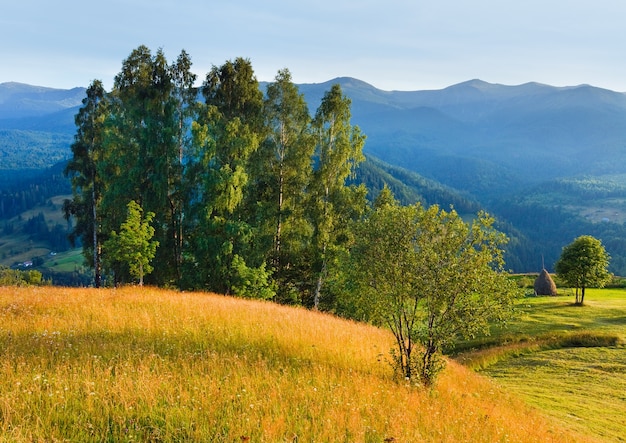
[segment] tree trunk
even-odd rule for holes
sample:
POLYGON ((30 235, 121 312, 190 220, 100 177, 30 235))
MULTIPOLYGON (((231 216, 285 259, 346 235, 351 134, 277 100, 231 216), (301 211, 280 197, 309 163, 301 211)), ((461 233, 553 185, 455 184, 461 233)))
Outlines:
POLYGON ((284 191, 283 192, 284 184, 284 174, 281 166, 279 174, 278 206, 277 215, 277 220, 275 242, 275 251, 274 266, 276 270, 280 271, 281 236, 282 234, 282 218, 284 191))
POLYGON ((576 288, 575 297, 575 304, 578 305, 582 305, 584 302, 585 290, 585 286, 581 286, 580 291, 578 287, 576 288))
POLYGON ((325 273, 326 267, 326 263, 325 258, 322 265, 322 268, 319 274, 314 295, 314 307, 313 305, 314 310, 318 310, 321 291, 322 286, 323 282, 323 277, 325 273))
POLYGON ((97 289, 101 287, 101 274, 100 253, 100 249, 98 241, 98 230, 96 201, 95 180, 93 181, 92 200, 92 206, 93 228, 92 238, 93 244, 93 254, 94 276, 94 285, 97 289))

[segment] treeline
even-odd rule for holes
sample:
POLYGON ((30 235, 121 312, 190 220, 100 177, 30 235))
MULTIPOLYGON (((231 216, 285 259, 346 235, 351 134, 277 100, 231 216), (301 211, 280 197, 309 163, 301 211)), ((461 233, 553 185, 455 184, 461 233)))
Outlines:
POLYGON ((45 205, 51 197, 71 193, 71 187, 69 182, 63 174, 66 162, 62 162, 42 172, 35 174, 26 174, 22 172, 20 177, 15 176, 10 179, 4 178, 2 185, 2 190, 0 190, 0 219, 7 220, 39 205, 45 205))
POLYGON ((8 268, 4 266, 0 266, 0 286, 37 286, 46 284, 50 284, 43 277, 41 272, 34 270, 17 270, 8 268))
POLYGON ((106 247, 128 218, 127 205, 136 201, 143 214, 150 215, 157 249, 152 264, 155 272, 145 277, 148 284, 267 298, 317 307, 326 301, 329 261, 349 238, 348 222, 361 216, 367 207, 365 187, 346 182, 364 159, 362 152, 365 136, 351 122, 351 103, 337 84, 326 92, 314 115, 309 115, 308 106, 287 70, 281 70, 263 94, 249 60, 238 58, 211 69, 198 89, 189 56, 184 50, 171 65, 160 50, 153 54, 146 46, 137 47, 125 60, 110 92, 105 91, 100 80, 93 81, 75 119, 77 130, 66 172, 71 179, 74 197, 63 205, 67 217, 75 219, 71 240, 81 240, 85 256, 94 269, 94 285, 124 283, 132 280, 128 264, 106 247))
POLYGON ((452 207, 461 214, 476 214, 482 209, 480 204, 472 197, 468 195, 464 195, 459 191, 448 187, 436 181, 427 179, 417 173, 385 163, 380 160, 368 155, 366 161, 361 163, 357 169, 355 179, 350 179, 348 183, 365 184, 368 190, 368 200, 373 201, 385 187, 391 190, 398 202, 403 205, 409 205, 418 202, 428 206, 436 204, 444 208, 452 207))
POLYGON ((558 194, 560 200, 566 199, 568 196, 576 201, 587 200, 593 200, 607 198, 623 198, 626 194, 626 186, 624 182, 625 175, 617 175, 615 176, 607 176, 599 178, 595 177, 591 177, 560 179, 554 180, 542 185, 542 189, 543 193, 554 194, 558 194))
MULTIPOLYGON (((70 247, 67 234, 68 234, 67 227, 57 223, 54 226, 50 227, 43 213, 39 212, 38 214, 30 217, 24 224, 22 229, 25 234, 28 234, 30 239, 40 241, 47 242, 52 251, 60 252, 68 250, 70 247)), ((3 230, 5 235, 14 233, 6 231, 14 231, 13 225, 7 222, 3 230)))
POLYGON ((68 152, 67 148, 71 140, 71 135, 59 133, 28 130, 8 129, 0 129, 0 170, 29 169, 42 169, 54 163, 66 160, 68 152))

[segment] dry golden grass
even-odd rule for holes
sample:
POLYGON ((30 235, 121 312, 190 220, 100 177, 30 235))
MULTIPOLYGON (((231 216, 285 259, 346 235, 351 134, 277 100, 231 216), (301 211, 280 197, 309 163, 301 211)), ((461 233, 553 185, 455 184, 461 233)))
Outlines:
POLYGON ((199 293, 182 293, 146 288, 108 290, 45 288, 0 288, 0 441, 181 441, 254 442, 456 442, 578 442, 592 439, 568 433, 516 399, 495 388, 489 380, 451 362, 432 391, 424 390, 393 381, 386 357, 394 339, 387 331, 302 309, 199 293))

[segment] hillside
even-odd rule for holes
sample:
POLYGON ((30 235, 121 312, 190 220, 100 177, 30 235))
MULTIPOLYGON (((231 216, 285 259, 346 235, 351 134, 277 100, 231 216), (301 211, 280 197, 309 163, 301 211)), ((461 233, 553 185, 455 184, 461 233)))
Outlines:
POLYGON ((69 146, 72 142, 75 128, 73 119, 85 94, 85 88, 74 88, 70 90, 63 90, 27 85, 13 82, 0 84, 0 170, 4 176, 8 171, 45 169, 60 161, 68 159, 70 154, 69 146))
POLYGON ((339 82, 353 103, 353 122, 361 127, 368 137, 366 151, 389 163, 399 165, 458 189, 468 190, 481 200, 519 189, 528 184, 554 178, 583 174, 624 173, 626 152, 623 147, 626 143, 626 95, 586 85, 571 87, 555 87, 534 83, 515 86, 497 85, 475 80, 432 91, 381 91, 366 83, 348 78, 339 78, 326 83, 301 85, 301 89, 311 106, 316 106, 323 92, 333 83, 339 82))
MULTIPOLYGON (((386 182, 403 202, 423 201, 428 204, 435 203, 446 208, 452 205, 462 214, 484 208, 499 218, 501 227, 513 239, 507 259, 510 268, 517 272, 534 272, 540 270, 542 254, 550 270, 563 247, 579 235, 590 234, 600 237, 613 257, 611 272, 626 274, 626 254, 620 239, 625 235, 621 217, 625 195, 597 200, 585 198, 583 188, 573 187, 565 194, 550 184, 563 180, 595 180, 605 187, 626 176, 626 98, 624 94, 590 86, 556 87, 534 83, 512 86, 494 84, 473 80, 439 90, 423 91, 383 91, 357 79, 338 78, 324 83, 299 85, 313 113, 323 95, 334 83, 340 83, 344 92, 352 101, 352 121, 368 136, 364 150, 371 162, 360 171, 360 179, 372 187, 372 196, 386 182), (375 165, 378 158, 387 166, 375 165)), ((0 86, 0 181, 9 181, 16 176, 20 178, 68 158, 74 130, 73 118, 85 89, 57 90, 6 82, 0 86)))
POLYGON ((489 376, 508 391, 514 392, 555 419, 566 422, 571 430, 590 431, 605 441, 624 442, 626 422, 617 418, 626 415, 626 402, 622 394, 626 389, 626 349, 625 345, 626 307, 626 293, 625 289, 590 289, 584 307, 574 306, 573 290, 559 287, 559 296, 541 297, 525 297, 519 301, 516 317, 503 328, 492 328, 491 335, 460 343, 457 349, 457 359, 489 376), (481 347, 476 351, 463 352, 481 347))
POLYGON ((77 87, 70 90, 66 90, 35 86, 14 82, 0 83, 0 119, 17 119, 43 116, 53 114, 60 111, 79 107, 85 95, 85 87, 77 87))
POLYGON ((112 290, 45 288, 0 288, 0 321, 3 325, 0 387, 2 391, 0 439, 8 441, 233 441, 323 441, 534 442, 575 442, 594 441, 550 421, 489 381, 452 362, 432 392, 392 380, 386 356, 394 338, 386 331, 302 309, 200 293, 182 293, 152 289, 127 288, 112 290))

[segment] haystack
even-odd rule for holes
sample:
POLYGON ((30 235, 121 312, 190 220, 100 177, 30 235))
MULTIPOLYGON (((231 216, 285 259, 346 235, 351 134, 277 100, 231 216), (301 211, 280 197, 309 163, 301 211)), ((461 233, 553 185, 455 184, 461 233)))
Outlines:
POLYGON ((557 296, 557 289, 555 284, 549 273, 544 268, 541 272, 537 278, 534 283, 534 290, 536 295, 542 295, 557 296))

